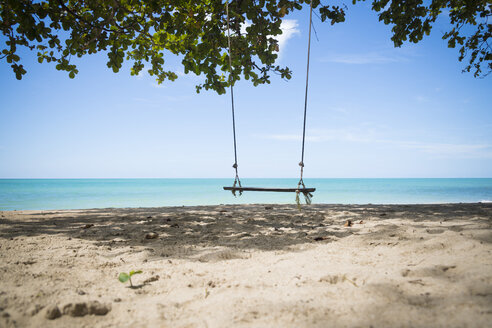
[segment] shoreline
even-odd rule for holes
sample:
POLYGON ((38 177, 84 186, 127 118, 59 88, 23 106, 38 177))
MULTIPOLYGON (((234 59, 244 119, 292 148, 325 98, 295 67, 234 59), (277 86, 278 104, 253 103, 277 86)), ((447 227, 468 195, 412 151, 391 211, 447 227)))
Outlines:
MULTIPOLYGON (((242 196, 235 198, 230 191, 223 190, 223 186, 227 186, 233 183, 222 179, 156 179, 133 179, 67 180, 63 179, 33 180, 0 180, 0 209, 9 210, 31 210, 118 208, 127 208, 177 206, 203 206, 223 204, 295 204, 295 193, 253 192, 244 192, 242 196)), ((414 179, 331 179, 306 179, 307 186, 316 188, 312 199, 315 204, 413 204, 470 203, 492 201, 492 178, 480 178, 472 179, 466 178, 414 179)), ((246 179, 242 184, 256 187, 267 188, 274 186, 280 188, 294 188, 298 185, 296 179, 246 179)))
POLYGON ((389 327, 487 327, 492 320, 492 203, 449 203, 445 204, 312 204, 299 211, 295 205, 273 204, 221 205, 28 211, 0 211, 0 220, 0 323, 1 327, 152 327, 253 327, 285 326, 290 327, 353 327, 366 326, 389 327), (105 315, 72 316, 69 304, 93 304, 94 300, 110 309, 105 315), (143 270, 132 279, 137 288, 129 288, 117 280, 118 273, 143 270), (53 320, 47 318, 50 307, 58 306, 62 316, 53 320))
MULTIPOLYGON (((226 207, 249 206, 297 206, 294 201, 289 203, 257 203, 223 204, 209 204, 187 205, 152 206, 119 207, 103 207, 81 208, 66 208, 58 209, 54 208, 42 209, 20 209, 10 210, 0 209, 0 213, 5 212, 31 212, 54 211, 80 211, 103 210, 148 210, 157 209, 176 208, 213 207, 222 206, 226 207)), ((346 207, 355 206, 365 206, 369 207, 374 206, 424 206, 437 205, 435 206, 444 205, 473 205, 492 204, 492 201, 484 200, 485 201, 463 202, 453 202, 419 203, 315 203, 309 204, 301 203, 302 208, 314 206, 348 206, 346 207)))

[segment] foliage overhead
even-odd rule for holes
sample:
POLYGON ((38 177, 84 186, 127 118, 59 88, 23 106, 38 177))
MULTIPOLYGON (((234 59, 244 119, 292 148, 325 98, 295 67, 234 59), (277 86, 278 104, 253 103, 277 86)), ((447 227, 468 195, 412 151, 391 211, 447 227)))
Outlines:
MULTIPOLYGON (((225 78, 224 72, 228 72, 227 29, 226 3, 221 0, 72 0, 0 0, 0 28, 3 34, 0 58, 7 60, 19 80, 26 73, 19 55, 19 47, 23 46, 35 51, 39 62, 54 62, 58 70, 67 71, 72 79, 79 71, 71 58, 106 51, 108 58, 107 66, 115 72, 119 71, 125 61, 131 62, 131 75, 139 74, 145 67, 150 75, 155 76, 159 83, 167 79, 174 81, 178 75, 165 66, 165 56, 172 54, 180 56, 185 73, 203 74, 204 82, 196 87, 198 92, 203 87, 223 94, 227 86, 243 77, 251 81, 254 85, 270 83, 270 74, 275 73, 286 79, 290 78, 292 73, 289 68, 276 65, 278 43, 275 38, 282 33, 280 26, 283 19, 294 11, 304 9, 310 0, 231 0, 229 4, 232 49, 231 53, 232 65, 230 81, 225 78)), ((486 76, 492 69, 492 55, 488 39, 492 32, 492 25, 487 21, 491 14, 491 2, 486 0, 432 0, 425 3, 421 0, 373 0, 372 9, 378 13, 380 21, 392 25, 392 39, 397 48, 407 41, 416 43, 429 33, 438 16, 448 15, 451 29, 443 34, 450 48, 459 47, 459 60, 468 59, 464 71, 473 71, 475 76, 486 76)), ((333 24, 345 21, 347 7, 341 3, 326 4, 327 0, 312 0, 315 13, 323 22, 328 21, 333 24)), ((354 4, 364 0, 353 0, 354 4)))

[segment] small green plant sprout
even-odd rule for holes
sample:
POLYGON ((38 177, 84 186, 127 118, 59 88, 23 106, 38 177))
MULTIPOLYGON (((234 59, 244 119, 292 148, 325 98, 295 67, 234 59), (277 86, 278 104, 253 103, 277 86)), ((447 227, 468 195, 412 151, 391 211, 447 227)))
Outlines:
POLYGON ((120 282, 124 283, 127 281, 131 282, 130 283, 130 286, 133 287, 133 286, 132 282, 131 277, 136 274, 140 274, 143 272, 140 270, 136 270, 138 271, 133 270, 128 273, 123 272, 119 274, 119 276, 118 278, 120 282))

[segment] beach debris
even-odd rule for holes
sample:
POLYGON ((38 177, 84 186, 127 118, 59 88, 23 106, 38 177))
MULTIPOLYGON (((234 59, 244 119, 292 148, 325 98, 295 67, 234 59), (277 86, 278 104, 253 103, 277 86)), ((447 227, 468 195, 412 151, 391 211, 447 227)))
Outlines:
POLYGON ((159 280, 160 276, 158 275, 154 275, 156 276, 153 276, 145 280, 144 280, 143 284, 148 284, 152 282, 154 282, 158 280, 159 280))
POLYGON ((442 229, 426 229, 426 232, 430 234, 439 234, 444 232, 446 230, 442 229))
POLYGON ((359 224, 364 224, 364 222, 365 221, 361 220, 360 219, 359 224))
POLYGON ((80 317, 84 316, 88 314, 88 307, 86 303, 85 302, 82 302, 78 303, 70 303, 66 304, 63 308, 63 314, 65 315, 69 315, 73 317, 80 317))
POLYGON ((324 276, 319 279, 319 282, 327 282, 331 284, 335 284, 344 282, 346 281, 350 283, 356 287, 358 287, 356 283, 355 282, 356 278, 352 279, 354 280, 347 278, 348 277, 344 274, 342 275, 328 275, 324 276))
POLYGON ((133 270, 128 273, 123 272, 119 274, 118 280, 123 283, 124 283, 127 281, 131 282, 130 283, 130 287, 133 287, 131 277, 136 274, 140 274, 143 272, 140 270, 133 270))
POLYGON ((45 318, 47 318, 49 320, 53 320, 62 316, 62 314, 57 305, 51 305, 47 307, 46 306, 45 314, 45 318))
POLYGON ((119 302, 123 301, 122 300, 122 299, 118 297, 113 300, 113 301, 118 303, 119 302))
POLYGON ((37 263, 37 262, 32 260, 29 260, 25 261, 16 261, 15 264, 17 265, 21 264, 26 265, 31 265, 37 263))
POLYGON ((88 229, 94 226, 94 224, 85 224, 87 225, 83 226, 83 229, 88 229))
POLYGON ((154 232, 149 232, 151 233, 147 233, 145 236, 146 239, 154 239, 158 238, 158 234, 154 232))
POLYGON ((351 220, 347 220, 344 224, 345 227, 351 227, 353 224, 351 220))
POLYGON ((410 263, 406 265, 408 266, 416 266, 422 263, 423 261, 424 263, 424 259, 423 259, 417 263, 410 263))
POLYGON ((77 290, 77 294, 80 295, 84 295, 87 293, 85 291, 81 290, 77 290))
POLYGON ((151 216, 147 216, 147 219, 151 219, 153 217, 151 216))
MULTIPOLYGON (((70 303, 66 304, 63 308, 63 314, 68 315, 74 317, 82 317, 88 314, 95 315, 106 315, 111 309, 111 304, 104 304, 100 302, 96 300, 94 301, 74 303, 70 303)), ((61 311, 57 308, 52 310, 56 315, 56 309, 58 309, 58 315, 57 317, 61 316, 61 311)), ((46 316, 48 319, 48 310, 46 316)))
POLYGON ((303 231, 299 232, 295 234, 295 238, 302 238, 307 236, 307 233, 303 231))
POLYGON ((329 237, 327 236, 317 236, 312 239, 315 241, 321 241, 329 239, 329 237))
POLYGON ((447 270, 452 269, 456 268, 456 265, 447 266, 443 265, 439 266, 436 267, 440 269, 444 272, 449 271, 447 270))
POLYGON ((386 216, 388 214, 385 213, 381 213, 380 216, 386 216))
POLYGON ((98 315, 106 315, 111 309, 111 304, 103 304, 96 300, 97 301, 90 301, 88 304, 88 312, 89 314, 98 315))
POLYGON ((32 316, 36 315, 39 312, 45 307, 39 304, 35 304, 28 309, 27 313, 32 316))
POLYGON ((265 206, 265 210, 271 210, 274 208, 271 206, 265 206))

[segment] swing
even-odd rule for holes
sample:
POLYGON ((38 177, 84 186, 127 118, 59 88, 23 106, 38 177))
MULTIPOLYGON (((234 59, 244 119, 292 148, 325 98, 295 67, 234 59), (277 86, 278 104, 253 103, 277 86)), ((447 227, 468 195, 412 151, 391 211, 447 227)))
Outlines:
MULTIPOLYGON (((310 6, 309 31, 307 58, 306 85, 305 94, 304 115, 303 128, 302 145, 301 160, 299 164, 300 168, 300 179, 296 188, 273 188, 251 187, 242 187, 238 174, 237 154, 236 137, 235 124, 234 101, 233 86, 230 82, 230 84, 232 115, 233 139, 234 143, 234 153, 235 161, 232 167, 235 169, 235 179, 232 187, 223 187, 224 190, 231 191, 235 197, 238 191, 240 196, 245 191, 272 192, 296 192, 296 200, 299 205, 299 194, 302 193, 305 197, 307 203, 310 204, 312 195, 311 193, 315 191, 315 188, 306 188, 303 180, 304 158, 304 152, 307 106, 308 85, 309 69, 310 47, 311 39, 312 17, 312 0, 310 6)), ((226 5, 228 41, 229 63, 229 71, 232 72, 231 49, 230 33, 228 4, 229 0, 227 0, 226 5)), ((231 73, 229 73, 229 82, 231 81, 231 73)))

